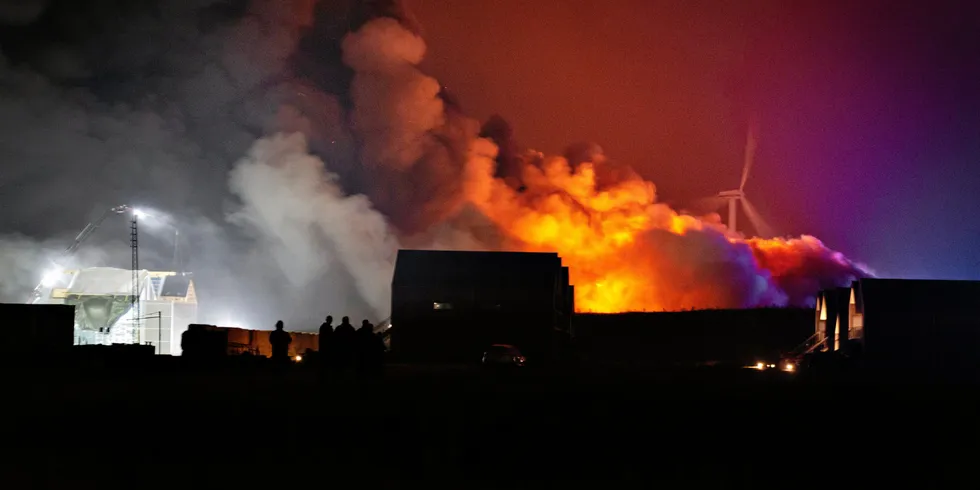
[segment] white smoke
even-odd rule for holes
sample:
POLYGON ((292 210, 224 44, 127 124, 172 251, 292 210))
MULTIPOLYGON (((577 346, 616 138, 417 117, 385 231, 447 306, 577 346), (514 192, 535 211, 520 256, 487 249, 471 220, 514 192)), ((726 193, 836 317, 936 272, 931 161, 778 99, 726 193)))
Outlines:
POLYGON ((123 260, 130 258, 129 249, 124 242, 95 246, 90 245, 79 249, 75 254, 69 257, 62 257, 63 249, 72 242, 65 237, 61 239, 51 239, 40 242, 30 238, 18 235, 0 236, 0 270, 3 274, 0 278, 0 303, 21 303, 27 301, 33 289, 48 271, 104 266, 129 267, 123 260))
POLYGON ((321 160, 309 154, 304 136, 300 134, 270 136, 257 141, 247 158, 242 160, 231 173, 231 189, 242 199, 243 207, 230 217, 234 222, 248 226, 260 233, 274 258, 296 287, 306 287, 333 268, 343 268, 353 277, 357 290, 379 319, 387 315, 390 299, 390 282, 398 243, 390 232, 385 218, 373 209, 367 198, 361 195, 346 196, 336 182, 336 176, 326 171, 321 160))
MULTIPOLYGON (((327 275, 341 281, 349 275, 358 293, 380 319, 388 314, 394 260, 400 241, 385 218, 364 195, 346 196, 337 179, 320 158, 310 154, 306 138, 298 133, 276 135, 259 140, 231 173, 231 189, 242 201, 242 207, 229 218, 257 233, 262 251, 268 253, 295 288, 306 288, 327 275)), ((416 68, 425 53, 425 42, 391 18, 373 20, 342 40, 343 60, 355 72, 351 88, 353 107, 349 116, 351 131, 360 141, 360 160, 370 187, 384 186, 384 179, 397 179, 399 175, 423 176, 432 185, 446 180, 459 187, 450 192, 482 200, 489 198, 496 146, 488 140, 475 138, 478 123, 467 120, 451 121, 439 96, 440 84, 416 68), (460 150, 456 156, 446 148, 446 144, 460 150)), ((471 249, 483 248, 470 230, 477 219, 464 214, 466 231, 445 222, 420 236, 406 237, 403 242, 414 248, 471 249)), ((344 139, 344 121, 335 98, 320 98, 326 116, 320 123, 340 140, 344 139)), ((419 202, 427 202, 437 195, 418 195, 419 202)), ((306 128, 307 121, 295 125, 306 128)))
MULTIPOLYGON (((0 290, 4 301, 24 301, 49 265, 85 224, 104 208, 129 202, 180 215, 183 265, 195 274, 203 317, 219 302, 245 307, 256 325, 265 324, 283 308, 281 292, 288 284, 269 263, 266 252, 223 220, 229 169, 265 131, 275 130, 284 100, 296 92, 290 65, 302 35, 312 23, 315 0, 250 0, 232 5, 222 0, 167 0, 134 3, 121 11, 115 1, 57 2, 0 0, 0 24, 21 23, 32 39, 31 52, 20 52, 14 42, 0 47, 0 160, 6 164, 0 175, 0 229, 23 236, 0 237, 0 290), (64 28, 68 36, 48 35, 52 23, 64 28)), ((74 261, 80 267, 107 266, 129 268, 128 232, 109 221, 80 249, 74 261)), ((172 238, 161 239, 141 238, 141 266, 169 269, 172 263, 172 238), (153 260, 154 248, 160 249, 160 260, 153 260)), ((298 318, 322 302, 290 303, 298 318)), ((357 313, 363 312, 363 300, 352 298, 357 313)))

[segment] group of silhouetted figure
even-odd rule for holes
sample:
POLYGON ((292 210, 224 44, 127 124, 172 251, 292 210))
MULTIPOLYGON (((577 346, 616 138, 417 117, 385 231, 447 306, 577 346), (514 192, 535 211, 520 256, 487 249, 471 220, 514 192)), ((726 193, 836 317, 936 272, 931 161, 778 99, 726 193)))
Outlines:
MULTIPOLYGON (((332 316, 327 316, 318 333, 318 361, 321 368, 326 371, 342 371, 353 368, 362 373, 375 373, 381 370, 384 362, 385 345, 382 337, 374 332, 374 326, 366 318, 356 331, 346 316, 342 318, 341 324, 334 327, 332 316)), ((269 340, 272 348, 272 359, 281 363, 289 363, 289 346, 292 341, 291 336, 286 332, 282 321, 278 321, 275 330, 271 332, 269 340)))
MULTIPOLYGON (((341 372, 353 369, 360 374, 379 373, 383 367, 386 347, 382 336, 374 332, 374 326, 366 319, 357 330, 350 323, 348 317, 343 317, 341 324, 334 327, 332 316, 327 316, 318 333, 318 352, 314 353, 309 349, 296 359, 304 364, 317 364, 326 372, 341 372)), ((182 356, 188 366, 202 367, 211 366, 230 353, 227 332, 207 325, 191 324, 181 337, 182 356)), ((273 364, 280 370, 294 362, 290 357, 290 346, 294 339, 284 328, 284 323, 279 320, 269 336, 273 364)), ((252 345, 242 355, 255 356, 258 352, 252 345)), ((253 344, 250 335, 249 345, 253 344)))

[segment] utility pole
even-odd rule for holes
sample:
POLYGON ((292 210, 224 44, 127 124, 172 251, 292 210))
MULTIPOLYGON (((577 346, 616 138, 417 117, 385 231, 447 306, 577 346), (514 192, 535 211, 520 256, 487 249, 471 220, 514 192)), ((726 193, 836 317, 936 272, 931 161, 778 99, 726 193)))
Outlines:
POLYGON ((131 310, 134 318, 134 343, 139 344, 141 316, 141 304, 139 296, 139 269, 138 246, 138 223, 139 213, 134 210, 131 219, 131 233, 130 237, 132 258, 132 277, 133 285, 131 310))
MULTIPOLYGON (((162 311, 157 311, 158 329, 158 333, 157 350, 156 348, 157 354, 162 354, 162 311)), ((171 320, 173 317, 173 313, 171 313, 171 320)), ((172 332, 172 326, 171 329, 172 332)))

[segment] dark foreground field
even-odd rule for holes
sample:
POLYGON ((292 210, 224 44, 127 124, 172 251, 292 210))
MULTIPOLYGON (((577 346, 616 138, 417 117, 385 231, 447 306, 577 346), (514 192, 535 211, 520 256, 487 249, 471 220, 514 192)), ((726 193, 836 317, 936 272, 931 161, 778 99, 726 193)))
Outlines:
POLYGON ((977 402, 974 388, 809 382, 789 376, 745 370, 714 370, 646 373, 590 369, 568 372, 531 371, 514 375, 485 374, 473 369, 389 367, 382 380, 319 379, 316 373, 298 368, 279 374, 258 370, 188 374, 160 370, 123 373, 33 372, 28 376, 7 370, 4 380, 5 419, 0 434, 4 448, 1 488, 95 488, 111 482, 129 488, 232 488, 419 487, 437 485, 495 488, 610 485, 615 487, 659 481, 673 487, 810 487, 820 480, 847 486, 854 483, 917 482, 943 486, 976 482, 969 472, 978 455, 977 402))

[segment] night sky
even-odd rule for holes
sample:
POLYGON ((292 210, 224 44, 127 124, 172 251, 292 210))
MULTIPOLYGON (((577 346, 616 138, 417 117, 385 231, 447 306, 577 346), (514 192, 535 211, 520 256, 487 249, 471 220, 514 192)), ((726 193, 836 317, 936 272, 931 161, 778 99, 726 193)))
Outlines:
MULTIPOLYGON (((980 175, 980 6, 937 2, 911 7, 889 2, 704 2, 495 0, 491 1, 375 0, 0 0, 0 270, 0 300, 19 299, 84 225, 109 207, 128 202, 164 211, 181 224, 185 267, 195 272, 203 296, 227 311, 250 310, 256 324, 271 325, 284 310, 308 326, 320 323, 323 297, 333 298, 329 308, 379 320, 390 274, 383 235, 425 230, 432 244, 467 224, 454 207, 462 200, 463 160, 480 123, 497 113, 513 127, 517 145, 555 154, 576 143, 596 142, 611 160, 630 165, 657 185, 659 198, 679 209, 738 185, 747 121, 753 114, 759 125, 759 150, 746 193, 780 235, 812 234, 884 277, 980 278, 980 221, 975 216, 980 175), (355 69, 342 58, 344 37, 379 17, 394 18, 424 37, 429 49, 421 67, 444 86, 426 102, 447 106, 434 150, 414 162, 409 176, 370 165, 369 152, 390 141, 353 125, 355 69), (292 180, 273 190, 258 177, 237 188, 232 178, 274 134, 303 132, 309 145, 286 155, 316 169, 310 175, 336 174, 337 188, 298 201, 292 180), (241 218, 243 214, 283 217, 262 227, 241 218), (373 223, 377 229, 354 236, 349 224, 373 223), (380 249, 367 263, 351 255, 374 246, 380 249), (280 209, 245 209, 249 202, 280 209), (323 210, 307 205, 318 197, 323 210)), ((112 219, 86 246, 91 255, 78 263, 129 267, 127 223, 112 219)), ((141 267, 172 267, 172 234, 147 228, 141 244, 141 267)), ((394 106, 418 94, 406 92, 396 99, 370 92, 360 109, 394 106)), ((379 128, 416 123, 394 110, 377 112, 379 128)), ((281 170, 277 154, 261 161, 281 170)))
POLYGON ((975 215, 980 196, 980 7, 964 2, 928 2, 913 6, 891 2, 660 2, 622 0, 613 2, 503 0, 492 2, 409 1, 429 45, 426 66, 456 97, 467 112, 482 119, 496 113, 510 121, 521 144, 554 153, 572 142, 591 141, 601 145, 609 157, 630 164, 657 184, 660 197, 681 207, 701 197, 738 186, 747 114, 756 113, 760 127, 759 153, 746 192, 780 233, 816 235, 884 276, 980 279, 980 220, 975 215))

